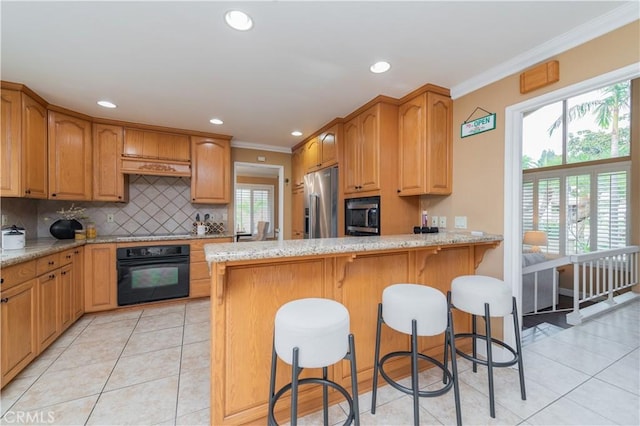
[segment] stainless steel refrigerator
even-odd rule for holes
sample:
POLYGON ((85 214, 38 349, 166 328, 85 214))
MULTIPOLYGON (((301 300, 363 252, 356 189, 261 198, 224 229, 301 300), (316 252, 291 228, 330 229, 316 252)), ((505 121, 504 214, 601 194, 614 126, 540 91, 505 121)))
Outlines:
POLYGON ((332 167, 305 175, 304 197, 305 207, 305 230, 304 239, 337 237, 338 217, 338 167, 332 167))

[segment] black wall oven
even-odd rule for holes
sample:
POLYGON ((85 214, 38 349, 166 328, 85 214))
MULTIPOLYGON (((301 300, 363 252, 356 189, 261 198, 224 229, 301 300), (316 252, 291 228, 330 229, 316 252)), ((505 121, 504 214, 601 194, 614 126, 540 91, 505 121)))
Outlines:
POLYGON ((363 236, 380 235, 380 196, 368 197, 345 199, 345 235, 352 236, 363 236))
POLYGON ((190 245, 166 245, 164 246, 153 246, 122 248, 117 249, 118 293, 118 306, 175 298, 189 296, 189 277, 190 245))

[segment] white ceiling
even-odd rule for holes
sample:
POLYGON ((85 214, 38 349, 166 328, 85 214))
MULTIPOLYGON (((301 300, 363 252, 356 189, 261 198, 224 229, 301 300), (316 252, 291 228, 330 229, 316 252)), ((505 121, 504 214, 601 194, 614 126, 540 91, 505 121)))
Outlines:
POLYGON ((380 93, 398 98, 426 83, 452 88, 454 98, 638 18, 638 2, 588 1, 548 2, 310 2, 2 2, 1 9, 1 79, 25 84, 51 103, 93 116, 231 135, 236 146, 268 147, 285 151, 334 118, 345 116, 380 93), (249 32, 239 32, 225 26, 223 13, 234 8, 250 13, 256 26, 249 32), (377 60, 388 60, 393 66, 386 74, 374 75, 367 70, 377 60), (119 107, 109 111, 96 105, 98 99, 109 99, 119 107), (216 127, 208 122, 213 117, 224 119, 224 124, 216 127), (304 132, 300 138, 289 135, 295 128, 304 132))

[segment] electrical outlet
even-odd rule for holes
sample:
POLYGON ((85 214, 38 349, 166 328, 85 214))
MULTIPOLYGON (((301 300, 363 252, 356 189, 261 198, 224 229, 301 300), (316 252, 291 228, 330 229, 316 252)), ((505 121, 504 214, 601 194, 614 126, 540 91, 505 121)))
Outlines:
POLYGON ((107 223, 113 223, 114 221, 114 214, 110 213, 111 214, 107 214, 107 223))
POLYGON ((431 221, 431 227, 438 227, 438 216, 432 216, 431 221))
POLYGON ((466 229, 467 227, 467 217, 465 216, 455 216, 455 228, 462 229, 466 229))
POLYGON ((441 228, 446 228, 447 224, 447 220, 446 216, 440 216, 439 218, 438 227, 441 228))
POLYGON ((8 225, 8 220, 7 215, 3 214, 1 216, 1 226, 5 226, 8 225))

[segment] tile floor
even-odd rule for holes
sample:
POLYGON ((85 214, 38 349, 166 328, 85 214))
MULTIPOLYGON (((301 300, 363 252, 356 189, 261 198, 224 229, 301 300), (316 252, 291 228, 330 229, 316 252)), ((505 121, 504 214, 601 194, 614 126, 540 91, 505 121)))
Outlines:
MULTIPOLYGON (((0 397, 3 424, 116 425, 209 425, 209 301, 201 300, 180 304, 102 314, 85 315, 2 391, 0 397)), ((587 425, 640 425, 640 301, 635 301, 583 324, 569 329, 532 338, 524 349, 527 401, 520 400, 516 369, 496 369, 496 420, 489 416, 486 375, 481 367, 475 375, 465 359, 459 362, 463 423, 467 425, 587 425)), ((378 408, 375 415, 370 414, 371 392, 360 395, 361 425, 413 425, 411 398, 386 385, 378 391, 378 408)), ((455 424, 453 392, 437 398, 421 398, 421 424, 455 424)), ((343 403, 330 407, 330 424, 341 424, 346 416, 343 403)), ((438 387, 439 377, 428 370, 420 376, 421 387, 438 387)), ((300 419, 299 424, 322 424, 320 412, 300 419)))

